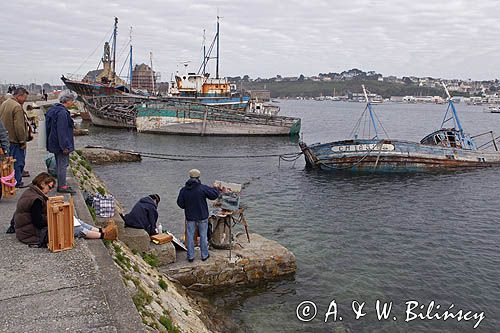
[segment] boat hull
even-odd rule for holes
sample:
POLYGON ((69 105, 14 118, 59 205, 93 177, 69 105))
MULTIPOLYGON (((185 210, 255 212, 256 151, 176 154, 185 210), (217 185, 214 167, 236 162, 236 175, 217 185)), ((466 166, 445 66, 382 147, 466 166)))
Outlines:
POLYGON ((203 120, 195 119, 156 117, 143 117, 139 116, 136 120, 137 131, 161 134, 194 135, 227 136, 286 136, 290 135, 291 129, 287 126, 275 126, 246 123, 239 123, 224 121, 207 121, 205 126, 203 120))
POLYGON ((296 118, 250 114, 233 112, 218 108, 212 108, 201 105, 192 104, 181 105, 174 103, 160 105, 140 106, 136 120, 137 132, 145 132, 167 134, 190 135, 240 136, 276 136, 299 135, 301 122, 300 119, 296 118))
POLYGON ((307 166, 324 170, 333 171, 392 173, 423 172, 500 166, 500 153, 495 151, 482 151, 422 145, 418 143, 403 141, 381 140, 349 140, 308 146, 304 143, 300 143, 301 150, 304 154, 307 166))
POLYGON ((124 93, 114 87, 103 85, 96 83, 87 83, 70 80, 64 78, 62 80, 68 89, 75 91, 78 95, 83 96, 110 96, 124 93))

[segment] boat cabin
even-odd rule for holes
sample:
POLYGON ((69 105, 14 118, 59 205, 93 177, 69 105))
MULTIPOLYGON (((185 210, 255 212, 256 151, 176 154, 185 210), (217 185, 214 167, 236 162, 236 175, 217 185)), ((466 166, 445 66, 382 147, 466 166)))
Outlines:
POLYGON ((222 78, 214 79, 210 78, 208 73, 202 75, 194 73, 187 73, 187 74, 175 76, 176 84, 176 89, 181 96, 229 96, 231 92, 231 88, 226 78, 222 78))
POLYGON ((454 128, 443 128, 432 133, 423 138, 420 143, 424 145, 429 145, 446 147, 450 148, 471 149, 475 149, 475 145, 473 141, 469 136, 465 136, 459 131, 454 128))

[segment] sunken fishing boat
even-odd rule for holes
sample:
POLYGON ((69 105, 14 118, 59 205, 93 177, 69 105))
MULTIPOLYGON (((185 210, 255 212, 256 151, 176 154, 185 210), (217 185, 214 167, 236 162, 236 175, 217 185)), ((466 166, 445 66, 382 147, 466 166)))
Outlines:
POLYGON ((500 137, 496 137, 491 130, 472 137, 465 132, 452 99, 445 85, 443 85, 448 96, 448 106, 439 130, 434 131, 426 136, 419 142, 379 138, 379 126, 384 129, 373 109, 363 85, 363 89, 367 103, 366 107, 355 128, 352 139, 325 143, 320 143, 308 145, 303 142, 299 143, 301 149, 304 154, 307 166, 332 171, 365 172, 422 172, 500 166, 500 153, 498 149, 497 141, 500 137), (362 139, 358 138, 358 133, 360 121, 364 116, 369 121, 375 133, 373 137, 362 139), (476 138, 487 136, 488 140, 480 145, 476 144, 476 138))

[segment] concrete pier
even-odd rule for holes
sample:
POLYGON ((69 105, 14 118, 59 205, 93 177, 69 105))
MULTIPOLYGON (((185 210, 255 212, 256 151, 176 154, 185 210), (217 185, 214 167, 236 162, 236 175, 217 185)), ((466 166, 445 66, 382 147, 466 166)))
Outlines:
POLYGON ((294 254, 290 251, 275 241, 267 239, 257 234, 253 233, 249 235, 252 242, 248 243, 245 233, 235 237, 235 245, 231 252, 231 257, 229 257, 229 250, 210 250, 210 258, 205 261, 201 261, 198 250, 195 261, 190 263, 186 259, 186 253, 178 251, 176 263, 160 266, 159 270, 166 275, 178 281, 187 288, 198 291, 211 290, 238 285, 250 285, 272 280, 276 280, 294 274, 297 268, 294 254))

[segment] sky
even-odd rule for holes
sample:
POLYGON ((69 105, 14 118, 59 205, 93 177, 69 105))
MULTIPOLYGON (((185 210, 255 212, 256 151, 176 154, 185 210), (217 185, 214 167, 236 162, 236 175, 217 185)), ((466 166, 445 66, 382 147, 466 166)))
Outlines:
MULTIPOLYGON (((181 1, 159 0, 59 0, 16 1, 2 1, 0 15, 0 83, 60 83, 60 75, 69 73, 82 75, 98 66, 104 43, 111 35, 114 17, 119 18, 117 52, 120 56, 116 66, 118 73, 125 62, 131 26, 134 63, 149 63, 149 53, 153 52, 153 68, 161 74, 161 81, 170 81, 173 73, 184 72, 183 63, 187 63, 189 72, 197 72, 202 60, 203 30, 206 30, 207 49, 215 35, 217 16, 220 16, 220 60, 219 71, 221 76, 239 76, 248 75, 252 78, 268 78, 276 76, 313 76, 319 73, 340 72, 353 68, 389 75, 484 80, 500 78, 500 1, 496 0, 301 0, 260 0, 246 1, 230 0, 181 1)), ((126 63, 121 74, 126 76, 129 67, 126 63)), ((215 61, 208 67, 215 75, 215 61)))

